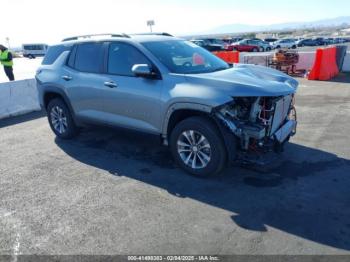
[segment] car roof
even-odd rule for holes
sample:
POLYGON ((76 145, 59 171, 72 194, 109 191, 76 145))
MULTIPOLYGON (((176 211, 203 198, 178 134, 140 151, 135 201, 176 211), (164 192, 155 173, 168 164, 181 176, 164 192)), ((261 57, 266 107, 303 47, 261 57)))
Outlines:
POLYGON ((165 41, 178 40, 182 40, 184 39, 174 37, 172 36, 162 35, 141 34, 137 35, 127 35, 123 36, 121 35, 109 37, 88 37, 80 39, 74 39, 77 37, 72 37, 70 41, 69 39, 71 38, 65 38, 67 39, 55 45, 73 45, 78 43, 91 42, 106 42, 106 41, 110 42, 114 41, 135 42, 142 43, 146 42, 165 41))

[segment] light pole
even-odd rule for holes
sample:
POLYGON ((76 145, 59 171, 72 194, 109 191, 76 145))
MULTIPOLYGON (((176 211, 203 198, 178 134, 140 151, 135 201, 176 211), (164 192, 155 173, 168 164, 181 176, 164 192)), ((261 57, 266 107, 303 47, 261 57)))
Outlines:
POLYGON ((10 51, 10 38, 8 37, 5 38, 7 45, 7 46, 10 51))
POLYGON ((150 28, 150 32, 152 33, 152 26, 156 25, 155 24, 154 20, 148 20, 147 22, 147 26, 151 27, 150 28))

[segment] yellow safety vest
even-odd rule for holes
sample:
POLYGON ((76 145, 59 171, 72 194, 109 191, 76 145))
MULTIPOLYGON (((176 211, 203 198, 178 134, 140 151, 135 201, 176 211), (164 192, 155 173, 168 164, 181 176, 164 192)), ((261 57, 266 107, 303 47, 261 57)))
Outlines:
POLYGON ((12 60, 10 61, 5 61, 8 60, 8 56, 9 52, 10 51, 6 50, 2 52, 0 50, 0 61, 3 66, 7 66, 8 67, 13 66, 13 62, 12 60))

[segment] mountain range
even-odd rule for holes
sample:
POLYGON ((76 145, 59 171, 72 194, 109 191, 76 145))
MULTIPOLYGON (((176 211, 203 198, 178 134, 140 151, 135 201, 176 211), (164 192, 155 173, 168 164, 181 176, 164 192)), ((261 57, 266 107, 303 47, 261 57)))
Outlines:
POLYGON ((334 27, 344 25, 350 26, 350 16, 345 16, 341 17, 320 20, 309 22, 294 22, 277 24, 265 25, 260 25, 238 24, 234 24, 222 25, 212 29, 198 33, 201 34, 214 34, 237 33, 245 33, 252 32, 271 31, 289 30, 300 29, 318 28, 327 27, 334 27))

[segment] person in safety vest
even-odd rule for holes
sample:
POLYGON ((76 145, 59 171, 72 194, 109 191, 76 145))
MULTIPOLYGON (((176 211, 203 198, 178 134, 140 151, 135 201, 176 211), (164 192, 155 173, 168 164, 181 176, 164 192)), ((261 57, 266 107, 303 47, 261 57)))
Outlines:
POLYGON ((5 73, 10 81, 14 81, 15 80, 13 72, 13 58, 11 52, 4 46, 0 44, 0 59, 1 65, 3 65, 5 73))

